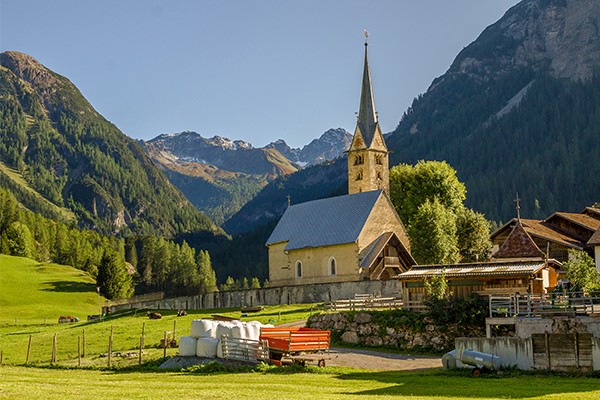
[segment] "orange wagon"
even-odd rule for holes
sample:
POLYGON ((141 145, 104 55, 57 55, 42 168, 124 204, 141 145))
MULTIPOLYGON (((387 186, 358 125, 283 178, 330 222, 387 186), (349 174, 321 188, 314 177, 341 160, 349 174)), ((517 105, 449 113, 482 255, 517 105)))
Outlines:
POLYGON ((303 365, 309 361, 316 361, 319 367, 325 367, 325 360, 330 358, 328 355, 330 344, 330 331, 326 330, 319 330, 308 328, 261 328, 260 340, 268 342, 270 362, 277 365, 281 365, 286 362, 303 365))

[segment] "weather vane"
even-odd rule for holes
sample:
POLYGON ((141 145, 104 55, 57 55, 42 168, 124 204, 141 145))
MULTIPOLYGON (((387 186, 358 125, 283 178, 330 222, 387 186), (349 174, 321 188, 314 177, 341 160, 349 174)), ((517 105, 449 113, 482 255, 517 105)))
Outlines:
POLYGON ((367 43, 368 39, 369 33, 367 29, 365 29, 364 32, 365 39, 365 43, 367 43))

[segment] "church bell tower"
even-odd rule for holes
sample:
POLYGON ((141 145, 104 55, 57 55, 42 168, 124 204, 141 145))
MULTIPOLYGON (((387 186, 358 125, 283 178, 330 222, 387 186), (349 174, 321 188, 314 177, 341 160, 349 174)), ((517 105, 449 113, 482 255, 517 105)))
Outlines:
POLYGON ((365 55, 359 112, 357 119, 357 123, 351 145, 348 151, 348 193, 351 194, 375 190, 383 190, 389 194, 389 153, 379 126, 377 113, 375 108, 368 61, 368 32, 365 30, 365 55))

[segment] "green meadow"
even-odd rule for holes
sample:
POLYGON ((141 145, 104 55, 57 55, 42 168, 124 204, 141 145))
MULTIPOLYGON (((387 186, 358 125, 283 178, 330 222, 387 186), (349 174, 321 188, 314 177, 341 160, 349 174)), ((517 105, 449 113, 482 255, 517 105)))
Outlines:
MULTIPOLYGON (((264 307, 262 311, 243 317, 238 309, 190 310, 187 316, 177 318, 176 311, 161 311, 163 319, 149 320, 144 311, 123 313, 99 322, 86 322, 87 314, 98 314, 98 298, 93 280, 82 272, 69 267, 38 263, 28 259, 0 256, 0 351, 2 358, 0 369, 0 399, 152 399, 161 397, 183 399, 253 399, 266 398, 289 399, 439 399, 600 399, 600 381, 592 375, 537 374, 510 372, 473 378, 468 371, 445 371, 440 369, 425 371, 372 371, 331 367, 320 369, 314 367, 300 368, 263 366, 239 371, 203 370, 162 371, 157 368, 165 354, 159 342, 166 335, 177 338, 189 334, 192 319, 211 318, 215 314, 268 323, 281 324, 305 319, 321 309, 317 304, 264 307), (60 315, 72 315, 81 318, 79 323, 57 324, 60 315), (113 355, 109 369, 107 353, 111 332, 113 339, 113 352, 120 352, 123 356, 113 355), (138 353, 142 330, 144 334, 144 354, 140 367, 138 353), (51 365, 52 347, 56 335, 56 362, 51 365), (28 365, 24 365, 30 340, 31 344, 28 365), (79 359, 79 349, 85 350, 85 356, 79 359)), ((177 355, 177 348, 168 348, 167 357, 177 355)))

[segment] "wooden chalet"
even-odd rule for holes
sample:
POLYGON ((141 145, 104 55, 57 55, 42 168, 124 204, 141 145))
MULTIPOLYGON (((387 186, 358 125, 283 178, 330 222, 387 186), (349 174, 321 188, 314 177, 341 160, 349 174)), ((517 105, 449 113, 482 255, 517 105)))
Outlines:
POLYGON ((492 258, 507 258, 497 256, 500 246, 504 243, 519 221, 536 246, 545 256, 562 262, 567 261, 568 249, 585 250, 592 256, 594 249, 594 245, 588 242, 600 227, 600 209, 592 207, 587 207, 580 213, 557 212, 544 220, 525 219, 515 218, 504 225, 491 235, 493 245, 492 258))
POLYGON ((526 293, 542 293, 552 290, 557 284, 558 274, 562 264, 555 260, 539 260, 531 260, 503 261, 499 260, 487 262, 441 265, 418 265, 396 277, 402 282, 403 301, 408 304, 421 301, 426 297, 425 282, 435 276, 444 274, 447 280, 450 291, 454 296, 465 297, 472 293, 483 295, 526 293))

